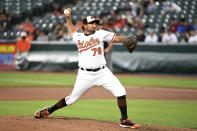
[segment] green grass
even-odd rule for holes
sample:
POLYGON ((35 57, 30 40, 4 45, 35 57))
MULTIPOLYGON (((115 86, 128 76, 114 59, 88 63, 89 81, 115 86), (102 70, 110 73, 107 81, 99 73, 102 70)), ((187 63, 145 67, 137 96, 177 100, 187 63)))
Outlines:
MULTIPOLYGON (((4 87, 9 86, 15 86, 13 87, 20 86, 53 86, 73 86, 75 82, 76 76, 76 74, 65 74, 45 73, 24 73, 6 72, 1 72, 0 75, 0 86, 4 87)), ((120 76, 118 75, 117 77, 124 86, 139 86, 164 87, 169 87, 188 88, 197 88, 197 79, 191 78, 170 78, 160 77, 156 77, 142 76, 144 77, 136 76, 120 76)))
POLYGON ((141 86, 158 87, 170 87, 187 88, 197 88, 197 79, 181 78, 166 78, 161 77, 155 78, 157 77, 151 77, 153 78, 146 76, 148 77, 142 76, 144 77, 134 76, 129 77, 125 76, 121 76, 119 77, 118 77, 122 84, 124 85, 131 86, 129 85, 137 86, 141 86))
POLYGON ((43 86, 73 86, 73 85, 75 81, 76 75, 72 74, 74 75, 68 74, 70 75, 61 74, 50 73, 52 74, 45 73, 41 74, 42 73, 15 73, 7 72, 5 73, 0 73, 0 86, 4 86, 2 87, 9 86, 40 86, 38 87, 43 86))
MULTIPOLYGON (((128 113, 130 118, 137 123, 141 124, 150 125, 169 126, 173 127, 188 128, 197 128, 197 102, 177 101, 167 101, 145 100, 129 100, 127 101, 128 105, 128 113)), ((114 121, 118 122, 120 118, 120 114, 119 110, 117 106, 116 100, 80 100, 80 101, 72 105, 59 110, 53 113, 52 116, 64 116, 71 117, 84 118, 109 121, 114 121)), ((58 101, 52 100, 44 100, 40 101, 0 101, 0 116, 9 115, 33 115, 35 111, 48 105, 52 105, 58 101)))

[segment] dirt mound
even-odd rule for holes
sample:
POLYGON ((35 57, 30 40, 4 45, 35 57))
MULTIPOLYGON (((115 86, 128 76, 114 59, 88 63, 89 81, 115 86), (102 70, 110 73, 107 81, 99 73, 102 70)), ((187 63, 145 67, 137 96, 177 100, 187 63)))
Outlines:
MULTIPOLYGON (((95 120, 85 119, 76 118, 62 117, 48 117, 40 119, 36 119, 31 116, 2 116, 4 117, 0 117, 0 126, 2 131, 39 131, 66 131, 115 131, 128 131, 135 130, 137 129, 123 128, 119 127, 119 123, 117 122, 112 122, 95 120)), ((177 128, 171 127, 150 126, 145 125, 141 125, 141 127, 136 131, 161 131, 159 130, 166 131, 197 131, 196 129, 177 128)))

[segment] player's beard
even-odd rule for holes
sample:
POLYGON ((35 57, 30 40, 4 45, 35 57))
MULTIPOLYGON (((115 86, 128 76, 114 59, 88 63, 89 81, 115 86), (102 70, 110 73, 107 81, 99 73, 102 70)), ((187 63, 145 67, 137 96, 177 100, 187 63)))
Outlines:
POLYGON ((89 28, 91 29, 86 29, 85 32, 85 34, 94 34, 96 30, 96 28, 89 28))

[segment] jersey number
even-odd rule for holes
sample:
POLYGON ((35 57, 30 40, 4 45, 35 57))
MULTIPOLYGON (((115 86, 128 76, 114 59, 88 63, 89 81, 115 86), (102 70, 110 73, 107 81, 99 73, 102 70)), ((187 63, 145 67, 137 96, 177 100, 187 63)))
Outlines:
POLYGON ((93 48, 90 50, 94 51, 93 56, 95 56, 97 51, 99 55, 102 53, 101 47, 97 47, 99 48, 93 48))

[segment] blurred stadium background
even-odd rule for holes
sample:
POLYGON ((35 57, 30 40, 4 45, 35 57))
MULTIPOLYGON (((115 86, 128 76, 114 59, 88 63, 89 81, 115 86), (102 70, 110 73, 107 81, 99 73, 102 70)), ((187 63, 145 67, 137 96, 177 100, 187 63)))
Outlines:
POLYGON ((16 47, 15 45, 20 36, 21 32, 27 32, 28 36, 27 36, 31 43, 31 47, 26 60, 27 66, 20 69, 21 70, 46 71, 76 71, 78 58, 77 55, 76 47, 67 32, 66 26, 66 20, 62 12, 63 9, 68 7, 72 9, 72 18, 77 30, 80 31, 82 26, 81 19, 85 16, 91 15, 101 19, 101 28, 115 32, 119 35, 123 35, 132 33, 138 36, 140 43, 135 52, 130 55, 123 46, 116 44, 113 48, 112 62, 113 64, 113 72, 141 72, 160 73, 197 74, 197 37, 196 33, 197 29, 197 0, 83 0, 79 1, 75 0, 1 0, 0 3, 1 13, 0 22, 1 26, 0 31, 0 69, 15 69, 15 60, 16 47), (171 38, 164 40, 164 36, 169 31, 177 37, 177 42, 171 41, 171 38), (146 37, 153 31, 157 37, 156 41, 146 41, 146 37), (190 43, 190 37, 193 37, 193 41, 190 43))

